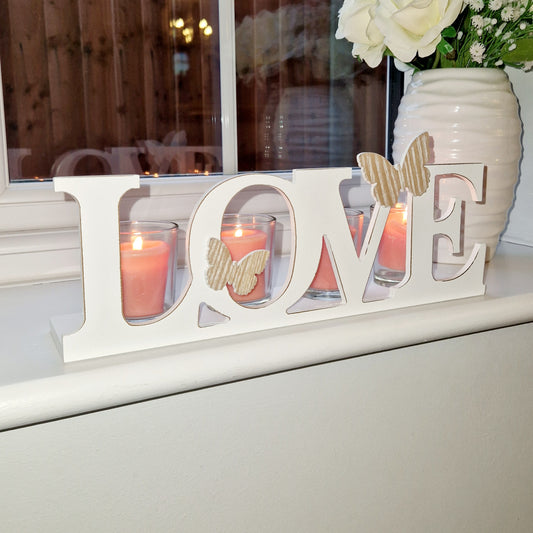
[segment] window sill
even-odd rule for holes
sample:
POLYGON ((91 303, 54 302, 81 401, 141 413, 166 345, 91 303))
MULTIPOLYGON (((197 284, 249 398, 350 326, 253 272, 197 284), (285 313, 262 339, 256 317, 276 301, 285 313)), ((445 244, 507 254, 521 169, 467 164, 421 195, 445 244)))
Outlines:
MULTIPOLYGON (((80 261, 79 212, 77 203, 62 193, 54 192, 52 183, 37 183, 12 184, 2 192, 0 185, 0 287, 74 279, 80 277, 80 261)), ((168 220, 178 223, 180 228, 179 237, 184 243, 186 229, 193 208, 208 190, 224 178, 220 175, 192 177, 141 178, 141 188, 128 191, 120 203, 120 219, 139 220, 168 220)), ((231 204, 230 210, 272 214, 278 218, 287 218, 287 206, 282 196, 268 188, 244 189, 231 204)), ((344 203, 353 207, 367 207, 373 202, 368 184, 362 180, 359 169, 354 169, 352 179, 342 183, 340 193, 344 203)), ((291 172, 274 172, 277 176, 291 178, 291 172)), ((181 253, 179 260, 183 265, 183 246, 178 246, 181 253)))
POLYGON ((0 334, 4 344, 0 358, 0 382, 2 402, 0 409, 0 430, 41 422, 216 385, 321 363, 533 321, 533 248, 501 242, 496 256, 487 270, 487 292, 485 296, 354 317, 276 329, 262 332, 86 361, 64 365, 50 334, 49 317, 80 311, 80 282, 72 281, 0 289, 0 334))

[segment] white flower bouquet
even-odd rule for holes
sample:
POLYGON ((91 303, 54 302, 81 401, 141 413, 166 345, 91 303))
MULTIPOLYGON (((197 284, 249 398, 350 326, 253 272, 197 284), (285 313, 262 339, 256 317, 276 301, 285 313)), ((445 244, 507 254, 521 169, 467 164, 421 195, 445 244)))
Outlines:
POLYGON ((460 68, 475 67, 489 67, 502 68, 506 65, 527 70, 533 68, 533 0, 345 0, 340 10, 336 38, 344 38, 353 43, 352 55, 373 67, 378 66, 384 56, 389 56, 415 70, 456 67, 460 68))

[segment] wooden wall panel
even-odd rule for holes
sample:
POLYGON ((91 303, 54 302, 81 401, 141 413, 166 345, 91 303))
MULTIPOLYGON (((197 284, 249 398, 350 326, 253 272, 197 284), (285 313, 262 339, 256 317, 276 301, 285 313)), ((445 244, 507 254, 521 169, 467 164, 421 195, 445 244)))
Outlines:
POLYGON ((202 52, 201 52, 203 60, 201 61, 202 71, 202 108, 206 110, 212 110, 211 115, 203 118, 203 143, 209 146, 222 144, 220 135, 212 125, 217 122, 220 123, 220 114, 216 111, 220 109, 220 73, 219 50, 218 42, 219 34, 218 9, 217 2, 212 0, 200 0, 199 11, 199 20, 205 18, 213 30, 213 34, 209 37, 203 37, 201 40, 202 52))
POLYGON ((141 6, 143 30, 143 68, 144 102, 146 113, 146 138, 154 140, 163 139, 171 131, 175 129, 175 112, 173 104, 173 98, 175 81, 172 69, 172 57, 170 47, 169 21, 171 20, 171 14, 167 0, 141 0, 141 6))
POLYGON ((113 69, 115 77, 117 133, 117 146, 135 146, 136 139, 146 139, 146 119, 144 106, 138 104, 144 101, 144 86, 143 35, 142 12, 140 2, 133 2, 129 0, 113 0, 113 26, 112 30, 113 42, 113 56, 114 64, 113 69))
POLYGON ((9 6, 7 2, 0 2, 0 20, 2 20, 0 35, 0 49, 6 52, 2 54, 1 70, 3 85, 3 95, 6 126, 7 134, 14 145, 18 145, 19 135, 19 129, 15 119, 16 115, 16 100, 13 61, 11 53, 11 21, 9 11, 9 6))
POLYGON ((46 0, 44 4, 44 11, 46 31, 47 55, 47 71, 50 90, 50 95, 52 130, 52 150, 54 154, 62 154, 86 145, 86 121, 84 93, 79 89, 83 87, 82 56, 80 36, 78 3, 71 0, 46 0))
MULTIPOLYGON (((149 172, 221 170, 221 162, 201 153, 201 146, 221 146, 219 50, 218 41, 218 0, 4 0, 0 2, 2 65, 8 148, 32 153, 23 160, 22 171, 12 174, 15 178, 50 177, 64 154, 81 149, 106 150, 119 147, 138 147, 141 152, 146 140, 156 141, 153 145, 173 143, 199 147, 186 168, 165 154, 164 159, 138 154, 138 169, 149 172), (196 32, 192 44, 184 40, 182 31, 171 27, 170 21, 181 18, 196 32), (197 22, 204 17, 215 31, 211 37, 202 36, 197 22)), ((265 74, 258 51, 270 44, 268 32, 256 27, 245 47, 249 47, 251 62, 249 79, 237 82, 238 114, 238 146, 240 170, 271 170, 305 166, 338 165, 337 160, 328 159, 328 145, 336 147, 339 129, 346 131, 346 123, 338 127, 332 110, 340 99, 350 94, 349 115, 353 112, 352 130, 342 138, 353 137, 352 155, 362 150, 381 151, 384 140, 385 87, 383 70, 373 71, 355 66, 353 75, 338 83, 328 81, 328 47, 322 47, 321 71, 317 72, 317 50, 307 50, 304 58, 282 58, 279 67, 265 74)), ((311 49, 322 32, 327 40, 334 31, 335 22, 327 13, 336 9, 328 0, 240 0, 235 3, 237 25, 247 16, 256 17, 264 11, 273 12, 279 26, 287 23, 281 8, 296 5, 302 7, 301 22, 311 49)), ((93 157, 80 162, 75 172, 89 174, 113 171, 93 157)), ((274 35, 272 44, 286 44, 281 37, 274 35)))
POLYGON ((51 120, 50 87, 48 81, 46 49, 42 45, 47 40, 43 8, 40 2, 36 5, 33 0, 6 0, 9 10, 10 48, 13 71, 13 90, 17 96, 8 121, 18 127, 18 139, 24 143, 22 147, 31 150, 31 157, 26 159, 23 167, 30 176, 47 175, 53 159, 51 152, 52 126, 51 120), (26 28, 23 32, 18 29, 26 28))
POLYGON ((116 112, 120 105, 116 88, 114 50, 114 37, 113 33, 114 23, 113 2, 95 2, 83 0, 78 0, 80 15, 79 20, 81 35, 83 74, 83 91, 85 102, 87 145, 93 148, 101 149, 113 144, 114 140, 118 138, 119 129, 116 118, 116 112))
MULTIPOLYGON (((211 145, 220 145, 220 92, 218 32, 218 12, 217 3, 212 0, 188 1, 173 0, 171 14, 172 19, 183 19, 186 28, 193 31, 193 42, 187 42, 181 28, 170 32, 171 55, 186 60, 189 67, 185 75, 176 76, 176 83, 173 94, 177 113, 176 124, 176 131, 185 133, 188 145, 194 146, 211 145), (208 37, 202 34, 198 24, 202 18, 206 18, 207 22, 214 28, 214 34, 208 37)), ((199 161, 200 166, 204 163, 199 161)))
MULTIPOLYGON (((183 53, 187 55, 190 68, 186 75, 178 78, 175 90, 175 99, 177 114, 177 131, 182 130, 186 132, 188 145, 201 145, 203 136, 201 125, 202 81, 202 74, 200 45, 193 46, 186 43, 179 30, 172 42, 172 52, 176 54, 183 53)), ((181 1, 176 3, 176 16, 184 19, 187 26, 192 27, 196 34, 194 39, 198 37, 197 33, 198 29, 195 23, 198 19, 198 13, 197 4, 181 1)))

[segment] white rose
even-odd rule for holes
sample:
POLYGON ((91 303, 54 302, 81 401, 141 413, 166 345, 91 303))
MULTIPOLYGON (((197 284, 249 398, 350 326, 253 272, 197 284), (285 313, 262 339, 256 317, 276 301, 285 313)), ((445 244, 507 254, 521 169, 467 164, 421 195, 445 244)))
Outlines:
POLYGON ((339 17, 338 28, 335 36, 338 40, 344 38, 353 43, 352 56, 361 58, 371 67, 376 67, 380 64, 386 47, 384 43, 384 36, 379 30, 374 21, 374 11, 376 4, 375 0, 345 0, 339 12, 339 17))
POLYGON ((463 0, 378 0, 376 5, 374 21, 376 25, 385 37, 385 43, 395 57, 404 62, 410 62, 417 54, 421 57, 426 57, 435 52, 436 47, 441 39, 441 31, 455 22, 463 6, 463 0))

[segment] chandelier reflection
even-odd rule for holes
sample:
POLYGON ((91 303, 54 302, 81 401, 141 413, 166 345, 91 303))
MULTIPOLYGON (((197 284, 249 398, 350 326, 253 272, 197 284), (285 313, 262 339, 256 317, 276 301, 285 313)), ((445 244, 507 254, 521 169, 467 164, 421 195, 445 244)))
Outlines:
POLYGON ((190 44, 193 41, 195 33, 195 28, 197 25, 199 35, 208 38, 213 34, 213 28, 208 22, 206 18, 202 18, 197 24, 189 20, 185 21, 181 16, 177 18, 174 18, 169 21, 169 26, 171 29, 173 36, 177 37, 181 36, 186 44, 190 44))

